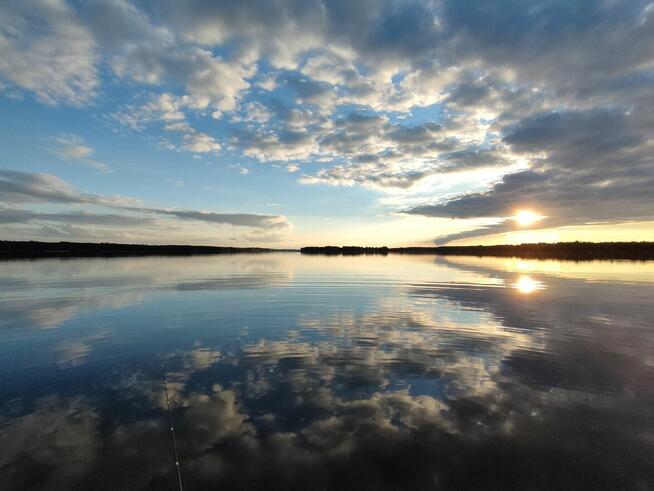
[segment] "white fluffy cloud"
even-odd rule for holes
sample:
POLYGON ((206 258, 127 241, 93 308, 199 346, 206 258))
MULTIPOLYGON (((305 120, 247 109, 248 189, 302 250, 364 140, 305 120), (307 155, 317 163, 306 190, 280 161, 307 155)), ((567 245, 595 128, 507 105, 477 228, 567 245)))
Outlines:
POLYGON ((64 0, 27 0, 19 2, 12 2, 0 4, 0 76, 13 85, 34 92, 39 99, 48 104, 63 102, 78 105, 85 103, 96 94, 99 84, 98 71, 96 65, 97 55, 95 42, 87 27, 81 24, 74 10, 69 7, 64 0))
POLYGON ((208 135, 200 133, 195 133, 184 135, 183 148, 192 152, 201 153, 220 152, 221 146, 213 138, 208 135))

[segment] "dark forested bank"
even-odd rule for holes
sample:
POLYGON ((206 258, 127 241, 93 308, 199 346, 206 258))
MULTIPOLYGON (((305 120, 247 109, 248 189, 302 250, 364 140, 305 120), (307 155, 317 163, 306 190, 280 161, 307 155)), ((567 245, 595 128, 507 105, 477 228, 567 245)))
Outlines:
MULTIPOLYGON (((427 254, 450 255, 517 257, 543 259, 567 259, 576 260, 609 259, 654 260, 654 242, 566 242, 564 243, 543 243, 511 245, 415 247, 396 248, 382 247, 341 246, 305 247, 299 250, 304 254, 339 255, 427 254)), ((288 252, 293 251, 288 249, 248 248, 180 245, 153 245, 131 244, 20 241, 0 241, 0 259, 59 257, 105 257, 159 255, 183 255, 288 252)))
POLYGON ((348 255, 361 254, 428 254, 451 255, 489 256, 533 258, 540 259, 563 259, 580 260, 603 259, 618 259, 647 260, 654 259, 654 242, 565 242, 563 243, 542 243, 510 245, 473 246, 406 247, 402 248, 345 246, 345 247, 330 246, 324 247, 305 247, 300 250, 304 254, 348 255))
POLYGON ((51 257, 106 257, 160 255, 175 255, 220 254, 276 252, 280 250, 261 248, 247 248, 177 245, 153 245, 131 244, 99 243, 49 242, 27 241, 0 241, 0 259, 38 258, 51 257))
POLYGON ((381 254, 383 255, 388 254, 390 249, 387 247, 371 247, 349 246, 324 246, 322 247, 304 247, 300 249, 302 254, 334 255, 358 255, 381 254))

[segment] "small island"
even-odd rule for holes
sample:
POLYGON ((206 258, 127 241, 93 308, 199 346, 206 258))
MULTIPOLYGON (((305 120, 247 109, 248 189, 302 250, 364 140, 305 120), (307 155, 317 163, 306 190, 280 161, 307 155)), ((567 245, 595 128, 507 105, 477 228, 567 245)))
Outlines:
POLYGON ((389 253, 390 249, 387 247, 373 247, 351 246, 331 246, 315 247, 304 247, 300 249, 301 254, 316 255, 385 255, 389 253))

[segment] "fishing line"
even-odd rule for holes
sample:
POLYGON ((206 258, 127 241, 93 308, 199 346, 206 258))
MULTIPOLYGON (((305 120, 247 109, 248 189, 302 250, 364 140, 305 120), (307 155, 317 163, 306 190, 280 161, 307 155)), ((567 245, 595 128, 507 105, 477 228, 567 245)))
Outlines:
POLYGON ((162 363, 162 373, 163 385, 165 394, 168 417, 169 417, 169 422, 175 462, 178 480, 178 486, 180 491, 183 491, 181 471, 179 458, 173 421, 170 403, 167 386, 165 370, 165 363, 162 363))

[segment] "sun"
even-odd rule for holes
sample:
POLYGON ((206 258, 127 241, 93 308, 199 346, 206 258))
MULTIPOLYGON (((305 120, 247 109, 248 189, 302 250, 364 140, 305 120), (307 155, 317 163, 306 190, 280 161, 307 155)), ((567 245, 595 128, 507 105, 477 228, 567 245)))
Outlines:
POLYGON ((532 224, 539 220, 543 217, 529 210, 519 210, 513 218, 521 226, 527 226, 532 224))

